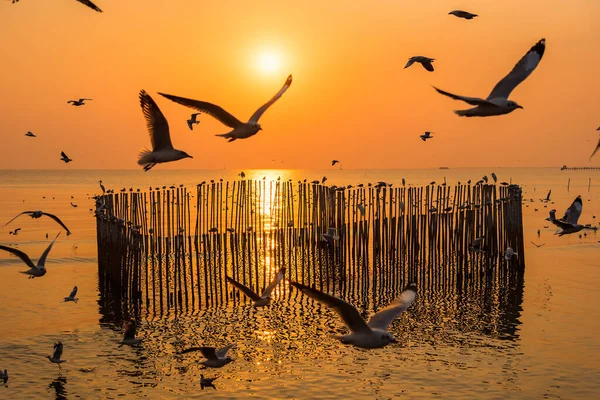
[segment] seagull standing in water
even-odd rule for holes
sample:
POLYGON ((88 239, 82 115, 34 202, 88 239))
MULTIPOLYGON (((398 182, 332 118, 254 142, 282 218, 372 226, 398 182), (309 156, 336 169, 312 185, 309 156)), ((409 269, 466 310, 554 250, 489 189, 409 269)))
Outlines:
POLYGON ((171 162, 186 158, 194 158, 183 151, 173 148, 171 141, 168 123, 164 116, 152 98, 142 89, 139 96, 141 107, 146 120, 147 129, 148 129, 152 146, 152 151, 144 148, 139 155, 138 164, 143 166, 144 171, 148 171, 158 163, 171 162))
POLYGON ((290 86, 292 82, 292 75, 289 75, 281 89, 266 103, 257 110, 246 123, 242 122, 219 106, 211 103, 186 98, 160 93, 161 95, 175 102, 208 114, 215 118, 225 125, 233 129, 230 133, 215 135, 227 139, 231 142, 240 139, 248 138, 254 135, 260 130, 262 130, 261 126, 258 121, 264 112, 276 101, 281 97, 290 86))
POLYGON ((47 248, 43 253, 39 259, 37 265, 34 265, 29 256, 25 253, 17 249, 5 246, 0 245, 0 250, 4 250, 13 254, 20 258, 24 262, 25 262, 30 269, 26 271, 20 271, 21 273, 29 275, 29 279, 32 279, 36 277, 40 277, 45 275, 47 271, 45 266, 45 262, 47 257, 60 233, 60 232, 52 242, 51 242, 47 248))
POLYGON ((194 124, 198 124, 201 122, 197 120, 197 116, 201 114, 202 113, 193 113, 190 118, 186 121, 188 126, 190 130, 193 130, 193 126, 194 124))
POLYGON ((426 57, 424 56, 412 56, 408 61, 404 68, 406 69, 416 62, 421 64, 427 71, 432 72, 434 71, 434 66, 433 68, 432 62, 436 60, 435 59, 426 57))
POLYGON ((77 303, 79 299, 75 297, 77 293, 78 289, 76 285, 68 296, 66 298, 65 296, 63 302, 69 302, 71 301, 77 303))
POLYGON ((416 297, 416 284, 412 283, 405 288, 398 298, 387 307, 381 310, 372 316, 368 323, 363 319, 360 313, 355 307, 343 300, 296 282, 289 282, 295 287, 301 291, 306 295, 334 309, 350 329, 352 333, 335 337, 343 343, 351 344, 357 347, 370 349, 371 348, 381 348, 391 343, 396 341, 392 333, 387 331, 392 321, 409 307, 416 297))
POLYGON ((123 339, 119 342, 121 346, 124 345, 135 345, 140 344, 141 340, 135 337, 136 333, 136 326, 135 322, 131 320, 126 323, 124 330, 123 339))
POLYGON ((193 347, 182 351, 180 354, 183 354, 194 351, 201 351, 206 360, 199 362, 206 367, 215 368, 219 368, 235 360, 231 357, 226 355, 231 348, 235 346, 235 344, 231 344, 218 350, 213 347, 193 347))
POLYGON ((69 229, 66 226, 58 217, 54 215, 49 213, 43 212, 40 210, 36 210, 38 211, 25 211, 19 214, 4 225, 6 226, 20 216, 24 214, 29 214, 33 219, 37 219, 42 217, 43 216, 47 216, 55 221, 66 231, 67 235, 70 235, 71 233, 69 229))
POLYGON ((51 356, 46 356, 52 363, 56 363, 58 365, 59 369, 62 369, 61 364, 62 363, 66 362, 68 360, 61 360, 61 358, 63 351, 63 345, 60 341, 54 344, 54 348, 53 355, 51 356))
POLYGON ((524 108, 515 102, 507 99, 511 92, 533 72, 541 60, 545 50, 545 39, 540 39, 521 59, 514 67, 512 71, 499 82, 495 86, 489 96, 485 99, 473 97, 466 97, 450 93, 434 87, 436 91, 455 100, 460 100, 477 107, 465 110, 456 110, 455 113, 460 116, 472 117, 476 116, 479 117, 494 116, 507 114, 518 108, 524 108))
POLYGON ((244 285, 227 276, 226 278, 228 282, 229 282, 251 299, 254 303, 254 307, 262 307, 270 303, 271 299, 271 294, 273 291, 279 284, 283 278, 286 268, 282 267, 276 275, 272 282, 266 287, 260 296, 251 289, 244 285))
POLYGON ((450 12, 449 11, 449 15, 453 15, 459 18, 461 18, 469 20, 473 19, 473 18, 478 16, 479 15, 475 14, 465 11, 461 10, 454 10, 450 12))
POLYGON ((78 100, 70 100, 66 103, 71 103, 72 105, 77 107, 82 106, 88 104, 84 102, 87 100, 92 100, 94 99, 85 98, 81 98, 78 100))

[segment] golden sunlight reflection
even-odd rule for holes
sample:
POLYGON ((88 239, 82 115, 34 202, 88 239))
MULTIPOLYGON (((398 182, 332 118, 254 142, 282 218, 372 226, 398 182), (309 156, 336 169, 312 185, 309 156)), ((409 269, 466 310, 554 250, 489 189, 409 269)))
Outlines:
POLYGON ((257 65, 260 71, 267 74, 271 74, 276 72, 280 69, 281 65, 281 55, 276 53, 272 51, 264 51, 258 55, 257 61, 257 65))
POLYGON ((275 331, 261 330, 256 330, 255 333, 259 340, 269 343, 272 341, 276 333, 275 331))

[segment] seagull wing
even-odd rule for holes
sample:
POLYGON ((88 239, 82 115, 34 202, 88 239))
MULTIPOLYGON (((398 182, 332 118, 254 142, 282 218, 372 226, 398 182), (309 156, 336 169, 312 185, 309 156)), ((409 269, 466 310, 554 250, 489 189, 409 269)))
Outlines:
POLYGON ((408 61, 404 68, 405 68, 405 69, 409 67, 416 61, 415 58, 416 57, 411 57, 408 61))
POLYGON ((60 360, 61 357, 63 352, 63 344, 60 342, 58 342, 54 344, 53 359, 60 360))
POLYGON ((81 98, 77 101, 79 102, 83 102, 87 100, 94 100, 90 98, 81 98))
POLYGON ((63 150, 62 152, 61 150, 61 154, 62 158, 68 159, 68 157, 63 150))
POLYGON ((17 256, 23 261, 31 268, 36 268, 35 266, 27 254, 17 249, 1 245, 0 244, 0 249, 3 250, 7 251, 17 256))
POLYGON ((568 223, 574 225, 576 225, 581 214, 582 210, 582 201, 580 196, 578 196, 573 202, 565 214, 564 220, 568 223))
POLYGON ((282 267, 277 274, 273 280, 264 290, 262 294, 262 298, 270 296, 273 290, 278 286, 282 279, 283 279, 286 268, 282 267))
POLYGON ((217 354, 216 353, 216 349, 213 347, 201 347, 197 349, 202 352, 202 353, 204 357, 210 360, 217 360, 218 358, 217 354))
POLYGON ((253 300, 256 301, 261 299, 261 297, 251 289, 244 285, 236 281, 229 277, 226 277, 227 281, 234 285, 237 289, 241 291, 247 296, 253 300))
POLYGON ((76 296, 78 288, 77 290, 77 286, 75 286, 71 292, 69 296, 69 297, 74 298, 76 296))
POLYGON ((431 62, 432 61, 424 61, 420 63, 427 71, 432 72, 434 71, 434 68, 431 62))
POLYGON ((281 97, 290 86, 292 82, 292 75, 289 75, 281 89, 266 103, 262 106, 253 114, 249 120, 249 122, 256 123, 265 111, 276 101, 281 97))
POLYGON ((233 343, 231 344, 226 346, 216 351, 216 356, 219 358, 224 358, 229 350, 236 345, 233 343))
POLYGON ((70 235, 71 233, 70 231, 62 221, 56 216, 55 215, 44 212, 42 214, 47 216, 54 220, 55 221, 65 229, 67 234, 70 235))
POLYGON ((416 296, 416 284, 411 284, 402 292, 398 299, 385 308, 373 315, 369 321, 368 326, 374 329, 387 330, 390 324, 397 316, 408 308, 414 300, 416 296))
POLYGON ((491 105, 495 106, 494 104, 487 101, 483 99, 471 97, 462 96, 450 93, 437 88, 438 87, 434 87, 434 88, 437 92, 441 94, 449 97, 455 100, 460 100, 474 106, 483 105, 491 105))
MULTIPOLYGON (((592 154, 591 154, 589 158, 591 159, 600 148, 600 139, 599 137, 598 143, 592 154)), ((600 131, 600 128, 599 129, 600 131)))
POLYGON ((318 301, 323 303, 332 308, 337 312, 352 332, 361 333, 371 333, 371 328, 366 323, 356 308, 350 304, 336 297, 329 295, 296 282, 289 282, 295 287, 301 291, 306 295, 318 301))
POLYGON ((234 128, 241 126, 243 123, 219 106, 211 103, 190 99, 166 94, 160 93, 159 94, 179 104, 192 108, 210 115, 225 125, 234 128))
POLYGON ((98 12, 102 12, 102 10, 89 0, 76 0, 79 2, 82 4, 83 4, 98 12))
POLYGON ((142 89, 139 94, 141 107, 146 120, 146 125, 149 132, 152 145, 154 151, 169 149, 173 149, 170 137, 168 122, 152 98, 142 89))
POLYGON ((41 256, 38 261, 38 267, 45 266, 45 262, 47 257, 53 246, 56 240, 60 235, 60 231, 55 238, 50 244, 41 256))
POLYGON ((509 74, 504 77, 493 89, 487 99, 502 98, 507 99, 512 91, 532 73, 541 60, 545 49, 545 39, 541 39, 522 57, 509 74))
POLYGON ((16 216, 4 225, 5 226, 7 226, 11 222, 13 221, 20 216, 24 214, 33 213, 33 211, 25 211, 21 213, 16 216))

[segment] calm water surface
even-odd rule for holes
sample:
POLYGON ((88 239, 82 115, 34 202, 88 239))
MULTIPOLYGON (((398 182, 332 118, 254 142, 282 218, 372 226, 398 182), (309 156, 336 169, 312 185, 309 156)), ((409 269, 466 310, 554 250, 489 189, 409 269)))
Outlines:
MULTIPOLYGON (((581 239, 577 234, 558 238, 545 218, 552 207, 561 215, 579 193, 585 201, 580 222, 597 224, 600 219, 600 172, 562 172, 557 169, 494 169, 500 180, 524 185, 524 198, 536 200, 525 204, 526 269, 523 281, 498 283, 490 293, 474 288, 461 295, 443 288, 419 294, 410 309, 393 323, 391 328, 399 342, 383 349, 365 350, 345 346, 330 336, 345 331, 338 317, 323 306, 283 289, 279 301, 264 309, 255 310, 246 302, 225 305, 182 315, 143 316, 138 334, 144 341, 140 347, 119 346, 122 324, 115 304, 98 293, 95 231, 91 195, 99 193, 98 179, 108 188, 161 186, 175 184, 193 185, 211 179, 233 180, 240 171, 165 171, 158 168, 148 173, 131 171, 0 171, 0 222, 7 221, 21 211, 41 209, 59 215, 74 234, 60 237, 47 260, 48 274, 42 278, 30 280, 17 272, 24 270, 24 263, 5 252, 0 252, 0 369, 8 369, 10 377, 7 387, 0 387, 0 398, 198 398, 425 398, 595 398, 600 388, 600 310, 600 235, 590 231, 581 239), (200 370, 201 354, 176 355, 177 351, 192 345, 225 345, 233 341, 238 346, 230 352, 236 361, 218 370, 200 370), (63 341, 65 363, 61 374, 46 358, 56 340, 63 341), (199 374, 217 378, 216 389, 199 389, 199 374), (79 304, 61 302, 75 284, 79 287, 79 304), (553 202, 546 207, 539 201, 551 188, 553 202), (530 241, 546 245, 537 248, 530 241)), ((245 171, 248 179, 319 179, 326 174, 329 184, 355 184, 382 180, 399 184, 403 177, 410 184, 476 180, 492 169, 353 171, 337 170, 285 170, 245 171)), ((49 219, 32 220, 24 215, 0 230, 0 243, 26 251, 36 262, 47 245, 46 232, 52 238, 60 228, 49 219), (23 228, 17 237, 7 232, 18 227, 23 228)), ((389 301, 393 293, 387 299, 350 299, 368 314, 389 301)))

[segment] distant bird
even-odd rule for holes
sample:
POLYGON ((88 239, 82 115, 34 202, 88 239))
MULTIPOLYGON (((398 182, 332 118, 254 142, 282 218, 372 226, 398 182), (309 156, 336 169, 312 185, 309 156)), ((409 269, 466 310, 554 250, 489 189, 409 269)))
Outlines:
POLYGON ((63 352, 63 345, 60 341, 54 344, 54 348, 53 355, 51 356, 46 356, 52 363, 56 363, 58 365, 59 369, 62 369, 61 364, 62 363, 66 362, 68 360, 61 360, 61 359, 63 352))
POLYGON ((72 203, 74 202, 70 202, 70 204, 73 208, 77 208, 78 206, 79 205, 72 203))
POLYGON ((591 159, 596 153, 600 148, 600 138, 599 136, 598 142, 596 147, 590 156, 589 159, 591 159))
POLYGON ((493 172, 492 171, 491 176, 494 181, 495 184, 497 181, 497 177, 495 173, 493 172))
POLYGON ((64 163, 68 163, 72 161, 74 161, 68 157, 63 150, 61 153, 61 159, 59 160, 66 162, 64 163))
POLYGON ((329 243, 339 240, 339 235, 338 237, 337 229, 333 227, 329 227, 327 233, 321 234, 321 240, 326 241, 329 243))
POLYGON ((469 246, 469 250, 476 252, 484 253, 485 251, 484 247, 483 249, 483 244, 484 236, 483 236, 476 238, 469 246))
POLYGON ((334 160, 336 159, 332 160, 331 165, 334 166, 338 163, 339 163, 339 160, 334 160))
POLYGON ((227 139, 231 142, 240 139, 244 139, 252 136, 262 129, 258 121, 264 112, 276 101, 281 97, 290 86, 292 82, 292 75, 289 75, 286 81, 280 90, 266 103, 255 112, 246 123, 242 122, 219 106, 210 103, 171 95, 160 93, 163 96, 175 102, 195 109, 208 114, 215 118, 225 125, 234 129, 226 134, 221 134, 215 135, 227 139))
POLYGON ((459 18, 463 18, 469 20, 473 19, 473 18, 478 16, 479 15, 475 14, 465 11, 459 10, 454 10, 449 13, 449 15, 454 15, 459 18))
POLYGON ((488 179, 487 175, 484 175, 482 178, 482 180, 486 183, 488 183, 488 179))
POLYGON ((423 141, 427 141, 425 140, 429 139, 433 138, 432 134, 433 132, 426 131, 424 134, 420 135, 420 137, 423 141))
POLYGON ((60 233, 59 233, 42 254, 35 266, 27 254, 20 250, 6 246, 0 245, 0 250, 4 250, 13 254, 20 258, 30 269, 26 271, 20 271, 21 273, 29 275, 29 279, 32 279, 36 277, 41 277, 45 275, 47 271, 45 265, 46 259, 60 233))
POLYGON ((244 179, 246 175, 243 171, 238 174, 242 179, 244 179))
POLYGON ((548 216, 545 220, 552 222, 555 220, 556 220, 555 213, 556 213, 556 209, 553 209, 549 211, 549 218, 548 216))
POLYGON ((134 336, 136 336, 136 325, 134 321, 130 319, 125 325, 124 331, 123 338, 119 343, 121 344, 119 345, 136 345, 138 344, 142 341, 134 336))
POLYGON ((432 72, 434 71, 434 66, 433 68, 432 62, 436 60, 435 59, 426 57, 424 56, 412 56, 408 61, 404 68, 406 69, 416 62, 421 64, 427 71, 432 72))
POLYGON ((202 113, 192 113, 190 119, 189 119, 186 121, 188 126, 190 130, 193 130, 193 126, 194 124, 198 124, 201 122, 197 120, 197 116, 201 114, 202 113))
POLYGON ((171 141, 168 123, 164 116, 152 98, 142 89, 139 95, 141 107, 146 120, 147 129, 148 129, 152 146, 152 152, 144 147, 139 154, 138 164, 143 166, 144 171, 148 171, 158 163, 162 163, 175 161, 186 158, 194 158, 183 151, 173 148, 171 141))
POLYGON ((71 301, 77 303, 79 299, 75 297, 77 293, 78 289, 76 285, 68 296, 66 298, 65 296, 63 302, 69 302, 71 301))
POLYGON ((229 282, 242 292, 252 300, 254 301, 254 307, 262 307, 270 303, 271 299, 271 294, 273 290, 277 287, 283 278, 286 268, 282 267, 276 275, 272 282, 266 287, 260 296, 251 289, 242 284, 227 276, 226 277, 227 281, 229 282))
POLYGON ((201 389, 202 390, 206 387, 211 387, 216 390, 216 388, 214 385, 214 381, 219 377, 209 378, 205 378, 203 374, 201 374, 200 377, 201 377, 200 381, 201 389))
POLYGON ((66 103, 72 103, 73 106, 81 106, 86 105, 85 101, 88 100, 92 100, 94 99, 85 98, 81 98, 78 100, 70 100, 66 103))
POLYGON ((99 183, 101 189, 103 194, 106 192, 104 185, 102 184, 102 180, 100 180, 99 183))
POLYGON ((205 360, 200 363, 206 367, 215 368, 219 368, 235 360, 226 354, 231 348, 235 346, 235 344, 231 344, 218 350, 213 347, 194 347, 187 349, 183 350, 180 354, 184 354, 190 352, 197 351, 201 351, 206 360, 205 360))
POLYGON ((325 183, 327 181, 327 177, 325 176, 324 175, 321 181, 321 184, 325 183))
POLYGON ((18 234, 21 229, 22 228, 18 228, 14 229, 15 230, 9 232, 10 235, 16 235, 14 236, 18 235, 18 234))
POLYGON ((511 248, 513 247, 508 247, 504 253, 504 256, 505 260, 510 261, 514 255, 515 256, 518 258, 518 254, 511 248))
POLYGON ((341 299, 296 282, 289 282, 295 287, 306 295, 334 309, 351 331, 351 333, 341 336, 335 336, 335 338, 346 344, 351 344, 357 347, 364 348, 381 348, 396 341, 392 333, 387 331, 392 321, 409 307, 416 297, 416 284, 412 283, 407 286, 397 299, 388 306, 374 314, 367 323, 355 307, 341 299))
POLYGON ((402 178, 402 184, 404 187, 406 183, 404 178, 402 178))
POLYGON ((366 210, 364 205, 362 204, 358 204, 357 207, 359 210, 362 216, 366 216, 365 215, 366 210))
POLYGON ((551 193, 551 189, 550 189, 547 194, 546 198, 541 200, 544 202, 549 202, 550 200, 551 193))
POLYGON ((6 369, 3 370, 5 371, 0 371, 0 379, 2 379, 4 384, 6 385, 8 381, 9 377, 8 373, 6 369))
POLYGON ((435 90, 444 95, 456 100, 460 100, 477 107, 465 110, 458 110, 454 112, 460 116, 472 117, 476 116, 481 117, 503 115, 511 112, 518 108, 524 108, 515 102, 507 99, 511 92, 533 72, 541 60, 545 50, 545 39, 542 39, 532 47, 514 67, 512 71, 499 82, 495 86, 489 96, 485 100, 480 98, 461 96, 444 91, 434 87, 435 90))
POLYGON ((28 131, 25 135, 25 136, 32 137, 38 137, 30 131, 28 131))
POLYGON ((532 241, 530 242, 538 248, 541 247, 545 245, 545 243, 541 244, 539 244, 539 245, 535 243, 532 241))
POLYGON ((70 231, 62 221, 56 216, 55 215, 38 210, 36 211, 26 211, 22 212, 5 224, 5 226, 6 226, 23 214, 28 214, 30 215, 32 219, 37 219, 43 217, 41 216, 46 216, 56 221, 66 232, 68 236, 72 233, 70 231))
POLYGON ((81 3, 98 12, 104 12, 99 8, 93 3, 89 0, 75 0, 81 3))

